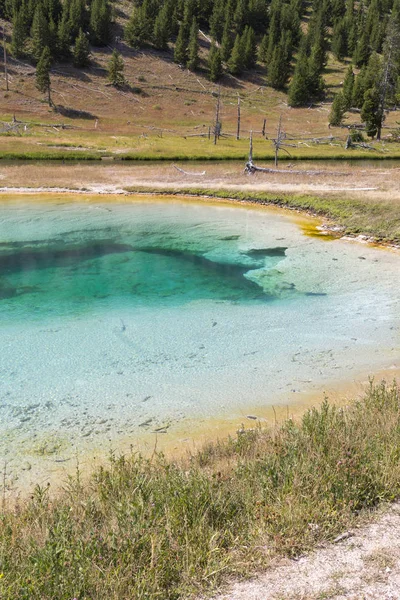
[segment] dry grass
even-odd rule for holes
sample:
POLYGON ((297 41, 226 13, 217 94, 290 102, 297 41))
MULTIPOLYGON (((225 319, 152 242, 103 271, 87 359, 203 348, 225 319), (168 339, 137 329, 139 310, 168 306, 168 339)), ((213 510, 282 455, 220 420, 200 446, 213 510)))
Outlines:
MULTIPOLYGON (((145 52, 132 50, 122 41, 117 44, 124 58, 126 78, 131 90, 117 90, 107 84, 106 70, 111 48, 93 50, 93 64, 83 72, 63 63, 55 65, 52 72, 53 99, 60 111, 50 110, 35 87, 34 68, 28 64, 10 59, 10 92, 0 91, 0 120, 9 122, 14 114, 17 119, 31 124, 21 136, 11 135, 1 137, 1 156, 35 156, 39 158, 58 156, 96 156, 102 152, 117 156, 146 157, 155 159, 164 157, 183 158, 202 157, 243 158, 247 153, 247 140, 238 143, 234 138, 222 139, 216 148, 207 139, 189 136, 207 133, 215 118, 215 93, 218 87, 208 80, 204 59, 208 51, 207 43, 202 40, 202 69, 197 74, 181 69, 173 61, 172 49, 165 53, 149 49, 145 52), (53 126, 62 123, 70 128, 55 130, 53 126)), ((239 80, 229 75, 224 76, 221 83, 223 133, 236 134, 237 94, 242 98, 242 137, 247 138, 251 129, 260 137, 265 118, 267 138, 274 137, 280 114, 288 135, 305 139, 333 135, 341 137, 344 142, 347 129, 328 129, 328 116, 333 92, 337 91, 347 66, 330 57, 325 75, 328 88, 326 102, 311 108, 292 109, 288 107, 286 94, 265 86, 265 71, 260 65, 255 73, 239 80)), ((293 155, 299 157, 305 156, 338 157, 344 153, 342 142, 338 145, 314 146, 309 144, 293 150, 293 155)), ((122 26, 131 9, 130 2, 119 2, 120 21, 118 27, 122 26)), ((272 154, 269 144, 261 143, 257 149, 259 155, 272 154)), ((386 125, 391 128, 396 126, 396 112, 388 116, 386 125)), ((400 156, 400 146, 391 144, 388 153, 400 156)), ((347 123, 359 123, 359 115, 349 115, 347 123)), ((352 155, 368 155, 368 152, 351 151, 352 155)))
POLYGON ((299 424, 290 419, 274 430, 252 429, 226 441, 208 445, 184 462, 167 461, 161 454, 146 459, 136 455, 111 459, 109 466, 99 469, 88 484, 82 485, 79 471, 58 499, 50 500, 47 491, 38 486, 30 502, 0 512, 0 593, 3 600, 124 599, 189 598, 220 583, 229 574, 248 574, 269 563, 272 556, 295 556, 336 535, 354 523, 357 517, 381 502, 393 500, 400 492, 399 450, 400 412, 398 387, 381 385, 370 388, 363 399, 345 409, 338 409, 324 402, 321 408, 308 411, 299 424))

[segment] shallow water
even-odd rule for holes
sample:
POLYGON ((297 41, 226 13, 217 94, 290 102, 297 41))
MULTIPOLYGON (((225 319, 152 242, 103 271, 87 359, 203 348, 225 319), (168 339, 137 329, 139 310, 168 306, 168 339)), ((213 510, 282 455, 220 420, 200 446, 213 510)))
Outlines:
POLYGON ((130 202, 74 201, 33 202, 25 197, 2 203, 0 227, 0 455, 9 462, 9 471, 16 478, 21 467, 29 470, 36 458, 44 457, 51 463, 71 457, 74 448, 115 446, 119 440, 154 432, 171 432, 175 423, 245 412, 246 408, 294 402, 299 394, 321 389, 331 381, 355 379, 362 372, 399 367, 400 295, 397 283, 400 272, 400 254, 344 241, 325 241, 304 235, 293 216, 274 210, 252 210, 223 206, 145 199, 130 202))

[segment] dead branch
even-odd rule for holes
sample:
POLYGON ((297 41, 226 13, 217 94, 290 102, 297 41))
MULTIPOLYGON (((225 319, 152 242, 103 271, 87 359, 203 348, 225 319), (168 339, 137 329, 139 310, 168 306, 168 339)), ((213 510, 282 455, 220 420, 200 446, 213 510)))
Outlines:
POLYGON ((206 171, 200 172, 187 172, 180 168, 175 165, 173 165, 176 170, 181 173, 185 175, 194 176, 204 176, 206 173, 206 171))

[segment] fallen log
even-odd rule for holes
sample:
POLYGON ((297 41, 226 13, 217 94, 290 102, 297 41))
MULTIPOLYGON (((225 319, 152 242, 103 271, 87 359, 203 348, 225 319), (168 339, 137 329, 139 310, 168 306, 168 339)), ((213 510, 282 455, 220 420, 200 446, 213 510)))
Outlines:
POLYGON ((194 176, 204 176, 206 173, 206 171, 200 172, 188 172, 174 165, 174 168, 179 172, 185 175, 194 176))

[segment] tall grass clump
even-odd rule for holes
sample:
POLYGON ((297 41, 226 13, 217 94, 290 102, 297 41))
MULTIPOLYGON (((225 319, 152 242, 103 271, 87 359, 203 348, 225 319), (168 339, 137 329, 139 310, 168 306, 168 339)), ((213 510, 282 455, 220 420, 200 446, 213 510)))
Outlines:
POLYGON ((97 470, 88 483, 82 484, 79 477, 71 478, 58 497, 51 499, 46 491, 38 486, 29 501, 2 510, 0 533, 0 599, 10 600, 169 599, 189 598, 218 585, 227 574, 248 574, 267 564, 273 555, 295 556, 310 549, 321 540, 328 540, 351 525, 357 516, 381 502, 394 500, 400 493, 400 393, 398 385, 372 384, 364 397, 346 408, 337 408, 325 400, 321 407, 309 410, 299 422, 289 419, 275 428, 246 430, 227 440, 209 444, 196 454, 179 461, 168 460, 161 454, 148 458, 138 455, 111 457, 109 464, 97 470))

